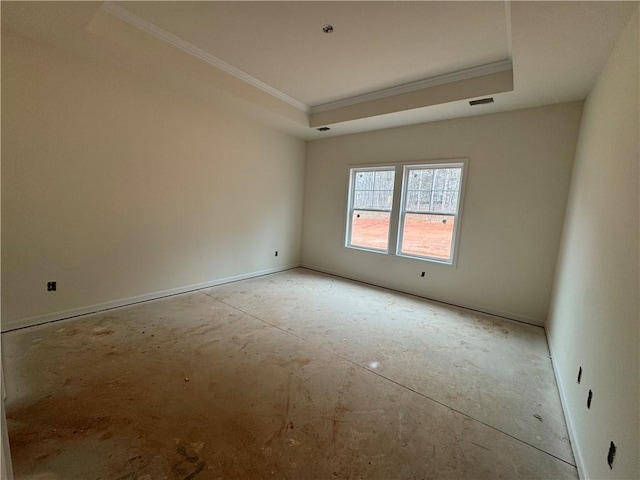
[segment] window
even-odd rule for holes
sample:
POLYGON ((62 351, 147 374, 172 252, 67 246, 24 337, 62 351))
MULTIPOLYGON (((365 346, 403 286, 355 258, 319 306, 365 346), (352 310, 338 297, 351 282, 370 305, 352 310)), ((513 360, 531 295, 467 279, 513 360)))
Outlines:
POLYGON ((349 224, 347 244, 350 246, 382 251, 388 251, 388 245, 390 221, 394 188, 395 170, 393 167, 380 169, 352 169, 351 176, 349 224))
POLYGON ((399 253, 405 255, 429 258, 451 262, 454 244, 454 234, 457 222, 460 191, 462 176, 462 166, 448 166, 409 166, 404 168, 403 202, 400 227, 401 237, 399 253))
POLYGON ((352 168, 350 178, 346 247, 350 247, 450 264, 454 263, 460 215, 466 159, 452 162, 424 162, 420 164, 393 165, 373 168, 352 168))

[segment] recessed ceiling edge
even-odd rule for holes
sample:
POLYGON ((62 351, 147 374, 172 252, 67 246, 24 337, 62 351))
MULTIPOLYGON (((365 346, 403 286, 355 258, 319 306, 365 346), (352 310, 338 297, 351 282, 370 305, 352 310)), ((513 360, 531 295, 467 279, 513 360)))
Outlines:
POLYGON ((343 107, 316 113, 311 113, 309 121, 311 127, 324 126, 408 110, 442 104, 506 92, 513 91, 513 69, 489 74, 434 86, 360 103, 348 105, 343 107))
POLYGON ((310 112, 312 114, 333 110, 345 107, 373 101, 389 97, 417 91, 436 86, 443 85, 505 71, 512 71, 513 68, 511 60, 506 59, 501 61, 483 65, 459 71, 428 78, 413 82, 384 89, 319 105, 312 106, 310 112))
POLYGON ((144 31, 169 44, 215 67, 220 69, 253 86, 285 102, 306 113, 310 113, 310 106, 293 98, 219 58, 192 44, 114 3, 108 1, 103 3, 102 9, 111 15, 139 29, 144 31))

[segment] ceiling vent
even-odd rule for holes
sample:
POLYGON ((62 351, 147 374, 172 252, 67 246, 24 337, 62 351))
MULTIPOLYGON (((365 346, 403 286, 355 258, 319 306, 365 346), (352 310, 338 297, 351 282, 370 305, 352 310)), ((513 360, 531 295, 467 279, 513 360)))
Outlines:
POLYGON ((318 131, 323 132, 331 130, 329 129, 331 128, 324 126, 326 127, 323 127, 317 128, 318 131))
POLYGON ((489 98, 485 98, 476 100, 469 101, 470 106, 480 105, 485 104, 493 103, 494 101, 495 100, 491 97, 487 97, 489 98))

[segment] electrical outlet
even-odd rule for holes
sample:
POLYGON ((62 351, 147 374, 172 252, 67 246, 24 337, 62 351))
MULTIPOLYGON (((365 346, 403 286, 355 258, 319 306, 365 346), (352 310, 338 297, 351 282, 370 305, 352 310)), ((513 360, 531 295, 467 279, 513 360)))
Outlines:
POLYGON ((56 281, 49 281, 47 284, 47 291, 51 292, 52 291, 56 291, 56 281))
POLYGON ((607 462, 611 470, 613 468, 613 464, 615 457, 616 451, 616 447, 613 441, 611 441, 607 457, 607 462))
POLYGON ((581 382, 582 372, 582 368, 580 365, 577 378, 577 383, 580 384, 581 382))

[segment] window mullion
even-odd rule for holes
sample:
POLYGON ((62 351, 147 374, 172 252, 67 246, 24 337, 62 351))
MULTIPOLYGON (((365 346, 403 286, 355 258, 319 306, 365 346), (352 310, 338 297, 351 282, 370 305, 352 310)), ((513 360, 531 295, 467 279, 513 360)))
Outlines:
POLYGON ((357 173, 352 170, 350 175, 349 190, 349 206, 347 214, 347 225, 346 234, 345 245, 349 246, 351 242, 353 227, 352 223, 353 221, 353 215, 355 208, 355 193, 356 177, 357 173))
POLYGON ((400 214, 403 198, 402 192, 403 186, 403 165, 396 165, 395 170, 393 198, 390 220, 388 250, 389 255, 396 255, 398 249, 400 221, 400 214))

